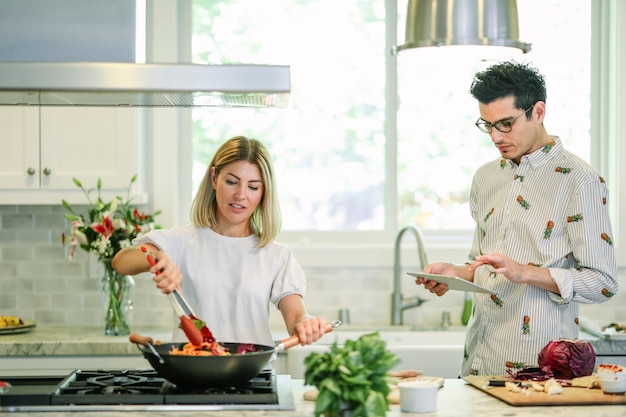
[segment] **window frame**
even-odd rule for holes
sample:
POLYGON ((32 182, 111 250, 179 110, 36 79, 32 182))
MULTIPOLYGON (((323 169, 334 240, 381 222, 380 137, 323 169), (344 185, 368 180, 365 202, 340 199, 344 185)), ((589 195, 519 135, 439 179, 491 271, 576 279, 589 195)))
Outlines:
MULTIPOLYGON (((620 83, 621 69, 626 69, 626 54, 621 54, 619 46, 626 43, 626 31, 620 31, 620 23, 626 23, 626 5, 622 6, 618 0, 592 0, 592 43, 591 148, 591 160, 593 165, 606 176, 609 187, 615 246, 619 266, 626 266, 626 246, 620 243, 626 241, 626 217, 620 220, 618 207, 626 206, 626 190, 622 191, 617 186, 622 180, 626 182, 626 169, 619 164, 619 155, 626 154, 626 144, 619 140, 618 120, 626 117, 626 83, 620 83)), ((160 219, 163 228, 189 224, 191 169, 191 111, 187 109, 146 109, 146 137, 148 142, 146 165, 153 205, 164 212, 160 219)), ((342 232, 282 231, 278 239, 292 248, 303 267, 387 268, 392 266, 397 217, 396 191, 395 187, 387 187, 385 198, 390 215, 386 219, 384 231, 342 232)), ((146 9, 146 62, 190 62, 191 0, 171 3, 147 0, 146 9)), ((392 20, 387 29, 387 72, 386 79, 387 121, 385 129, 388 140, 386 159, 386 174, 390 184, 396 184, 396 118, 397 82, 394 73, 396 56, 393 52, 397 43, 397 23, 392 20)), ((432 231, 424 230, 424 240, 429 261, 444 260, 460 263, 465 262, 473 237, 466 231, 432 231)), ((402 249, 403 259, 417 261, 414 242, 407 242, 402 249)), ((386 0, 386 13, 391 16, 397 16, 397 1, 386 0)))

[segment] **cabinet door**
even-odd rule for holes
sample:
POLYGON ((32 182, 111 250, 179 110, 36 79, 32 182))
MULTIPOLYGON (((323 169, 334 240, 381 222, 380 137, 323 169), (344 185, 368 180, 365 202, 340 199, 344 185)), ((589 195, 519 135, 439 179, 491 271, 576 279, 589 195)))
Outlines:
POLYGON ((0 189, 6 190, 27 189, 38 189, 40 185, 39 151, 39 107, 7 106, 0 108, 0 189))
POLYGON ((103 190, 112 191, 125 190, 132 176, 138 172, 138 162, 139 110, 130 108, 90 107, 41 107, 41 168, 43 173, 40 186, 44 190, 77 190, 71 178, 77 177, 87 189, 95 187, 98 177, 102 179, 103 190))

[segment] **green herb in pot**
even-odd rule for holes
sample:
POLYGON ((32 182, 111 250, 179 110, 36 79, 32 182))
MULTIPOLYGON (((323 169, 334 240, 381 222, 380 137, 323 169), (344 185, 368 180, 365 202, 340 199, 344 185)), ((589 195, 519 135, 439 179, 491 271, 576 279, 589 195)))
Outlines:
POLYGON ((363 335, 357 340, 347 340, 343 346, 339 346, 336 342, 330 346, 330 352, 313 352, 305 358, 305 384, 315 386, 319 392, 315 404, 315 416, 324 415, 328 417, 338 417, 344 415, 345 411, 350 410, 352 417, 380 417, 385 416, 388 406, 388 395, 391 389, 390 385, 393 381, 389 374, 390 370, 400 363, 400 359, 394 354, 386 349, 386 345, 378 332, 363 335))

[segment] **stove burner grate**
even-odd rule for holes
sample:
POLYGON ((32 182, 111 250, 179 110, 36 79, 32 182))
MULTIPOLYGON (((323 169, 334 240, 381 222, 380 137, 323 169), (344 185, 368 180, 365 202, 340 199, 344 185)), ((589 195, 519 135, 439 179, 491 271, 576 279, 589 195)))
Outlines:
POLYGON ((52 397, 52 404, 163 404, 162 392, 165 380, 159 377, 155 370, 105 370, 87 371, 77 370, 62 381, 52 397))
POLYGON ((50 398, 52 405, 140 405, 177 404, 279 404, 276 376, 271 370, 263 371, 243 386, 220 388, 216 387, 204 388, 178 387, 161 377, 153 370, 76 370, 62 381, 57 387, 50 398))
POLYGON ((263 371, 249 381, 245 385, 237 387, 218 387, 196 388, 171 386, 171 389, 167 390, 165 394, 165 404, 278 404, 278 398, 276 376, 270 370, 263 371))

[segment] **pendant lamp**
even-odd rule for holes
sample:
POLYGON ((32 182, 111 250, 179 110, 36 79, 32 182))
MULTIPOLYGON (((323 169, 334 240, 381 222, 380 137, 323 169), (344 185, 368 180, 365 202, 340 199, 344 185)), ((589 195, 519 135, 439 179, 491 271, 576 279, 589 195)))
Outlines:
POLYGON ((469 49, 477 58, 486 59, 517 55, 529 52, 531 48, 530 44, 522 42, 518 39, 519 35, 518 17, 516 0, 409 0, 408 5, 404 44, 397 47, 398 51, 413 49, 417 51, 424 51, 430 49, 448 49, 466 53, 469 49))

